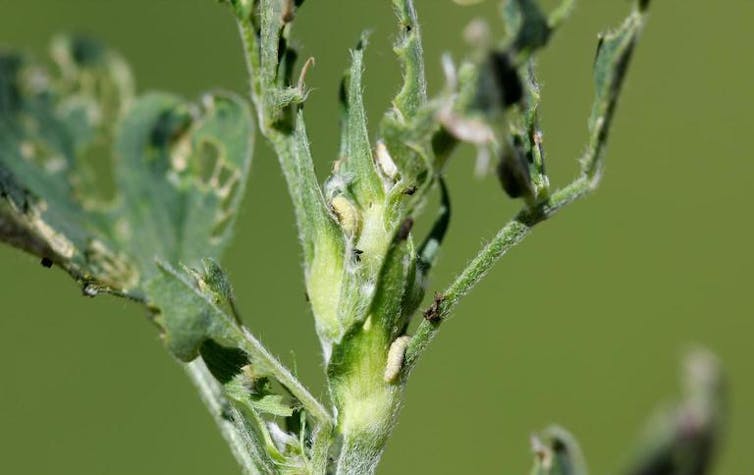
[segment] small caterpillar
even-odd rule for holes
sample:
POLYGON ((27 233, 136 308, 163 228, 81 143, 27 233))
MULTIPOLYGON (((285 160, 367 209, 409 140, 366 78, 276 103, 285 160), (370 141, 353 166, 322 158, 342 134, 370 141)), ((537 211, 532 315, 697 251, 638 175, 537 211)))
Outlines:
POLYGON ((338 220, 343 230, 347 236, 356 238, 360 232, 361 226, 361 217, 359 212, 355 205, 345 197, 342 195, 338 195, 331 199, 330 205, 338 220))
POLYGON ((388 351, 387 360, 384 376, 385 382, 394 383, 397 378, 403 365, 405 353, 412 337, 404 335, 397 338, 391 345, 388 351))

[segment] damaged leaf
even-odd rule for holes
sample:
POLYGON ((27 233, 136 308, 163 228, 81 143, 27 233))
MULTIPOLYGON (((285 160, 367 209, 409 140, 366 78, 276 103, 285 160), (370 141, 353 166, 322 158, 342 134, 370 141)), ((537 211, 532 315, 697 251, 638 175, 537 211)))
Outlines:
POLYGON ((206 94, 197 105, 166 94, 149 94, 134 99, 131 75, 124 60, 92 39, 60 36, 51 46, 52 67, 11 52, 0 52, 0 238, 66 270, 84 286, 85 293, 112 292, 144 300, 144 283, 155 273, 154 258, 194 264, 203 256, 218 256, 227 243, 232 223, 242 194, 251 157, 252 120, 245 102, 226 93, 206 94))

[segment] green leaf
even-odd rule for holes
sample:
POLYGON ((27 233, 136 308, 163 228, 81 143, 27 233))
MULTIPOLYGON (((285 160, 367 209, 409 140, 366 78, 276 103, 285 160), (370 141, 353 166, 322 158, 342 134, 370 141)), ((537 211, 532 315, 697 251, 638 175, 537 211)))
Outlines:
POLYGON ((574 437, 568 431, 556 426, 547 429, 539 436, 533 436, 532 441, 533 449, 535 453, 535 463, 530 475, 587 475, 587 469, 579 446, 574 437))
POLYGON ((376 159, 382 171, 393 169, 391 184, 400 180, 400 185, 392 188, 390 220, 399 222, 423 197, 435 173, 434 166, 434 157, 431 140, 438 127, 435 117, 436 106, 427 104, 427 90, 421 32, 417 14, 412 0, 392 0, 393 8, 399 23, 399 34, 393 49, 398 59, 402 72, 403 79, 401 87, 392 102, 392 106, 383 117, 379 127, 381 140, 378 144, 376 159), (410 199, 404 193, 408 189, 414 190, 410 199))
POLYGON ((399 60, 403 75, 403 83, 393 102, 396 115, 409 119, 427 102, 427 88, 424 67, 424 60, 420 26, 415 8, 412 0, 392 0, 393 7, 400 26, 399 35, 393 49, 399 60))
POLYGON ((12 52, 0 52, 0 239, 59 265, 84 285, 95 281, 97 286, 114 291, 127 291, 135 286, 137 272, 127 258, 111 244, 105 231, 107 220, 100 211, 92 206, 88 185, 86 154, 97 149, 101 140, 113 134, 111 125, 130 99, 130 74, 120 58, 88 40, 73 38, 61 38, 54 41, 53 52, 58 73, 52 73, 44 66, 12 52))
POLYGON ((139 99, 124 118, 115 147, 119 160, 115 170, 124 203, 117 215, 128 224, 118 228, 118 239, 140 263, 148 275, 153 268, 151 262, 158 256, 172 263, 182 262, 192 266, 199 265, 202 257, 218 257, 229 241, 231 229, 246 181, 252 149, 251 119, 244 102, 229 95, 205 95, 199 106, 184 103, 176 97, 163 94, 150 94, 139 99))
POLYGON ((364 109, 362 80, 364 51, 367 45, 368 35, 363 34, 356 48, 351 51, 352 63, 348 73, 344 77, 341 88, 341 105, 342 109, 341 132, 341 155, 336 166, 337 181, 342 183, 346 190, 340 190, 352 195, 361 208, 367 208, 374 202, 384 198, 383 179, 389 182, 392 177, 385 176, 381 179, 375 166, 375 161, 369 139, 366 120, 366 113, 364 109))
POLYGON ((119 293, 144 300, 144 283, 155 273, 154 258, 197 265, 203 256, 218 257, 227 244, 246 181, 252 151, 253 123, 246 102, 228 93, 206 94, 197 105, 166 94, 150 94, 133 99, 129 69, 118 55, 88 39, 60 37, 53 42, 52 53, 56 68, 51 70, 14 53, 0 53, 0 238, 62 267, 83 284, 90 295, 100 291, 119 293))
POLYGON ((201 355, 210 373, 222 386, 223 396, 232 406, 231 415, 236 425, 243 428, 248 451, 260 466, 267 467, 274 472, 279 468, 282 473, 301 473, 300 469, 308 463, 307 454, 302 451, 297 437, 280 429, 271 418, 292 416, 295 410, 302 409, 317 422, 328 423, 320 419, 324 410, 280 363, 275 360, 234 318, 215 304, 214 298, 217 294, 207 283, 207 275, 193 271, 181 272, 164 263, 159 266, 159 274, 149 281, 148 291, 155 307, 161 309, 154 319, 164 330, 163 337, 167 346, 175 356, 183 361, 191 361, 201 355))
POLYGON ((265 378, 256 376, 257 379, 251 380, 244 375, 239 373, 239 375, 225 385, 228 397, 233 400, 247 406, 260 413, 281 417, 289 417, 293 415, 294 408, 289 399, 282 395, 273 393, 270 388, 265 378))
POLYGON ((589 178, 599 173, 602 163, 602 159, 612 120, 624 80, 632 55, 637 40, 644 22, 644 11, 647 7, 648 2, 639 2, 639 6, 624 22, 618 29, 606 33, 600 36, 594 67, 595 95, 592 111, 589 121, 589 132, 590 136, 587 151, 582 158, 582 168, 589 178))
POLYGON ((189 276, 178 272, 166 263, 159 265, 159 274, 149 281, 146 289, 150 297, 150 303, 160 310, 155 321, 164 329, 163 338, 169 350, 180 360, 188 362, 199 356, 200 348, 209 339, 225 347, 236 347, 240 337, 240 330, 235 320, 216 307, 207 296, 199 291, 195 282, 191 282, 189 276))
POLYGON ((252 398, 250 403, 256 410, 273 416, 284 417, 288 417, 292 415, 294 410, 292 406, 288 403, 282 395, 270 394, 256 399, 252 398))
POLYGON ((574 5, 575 0, 563 0, 549 16, 543 12, 537 0, 506 0, 502 7, 502 16, 509 38, 509 46, 518 54, 523 55, 524 60, 534 52, 546 46, 555 30, 568 16, 574 5))
POLYGON ((404 312, 402 305, 406 299, 406 294, 413 290, 414 276, 416 269, 416 251, 406 229, 400 229, 397 234, 405 234, 405 236, 396 235, 390 248, 383 262, 377 281, 377 287, 369 310, 369 314, 376 324, 387 332, 390 341, 401 334, 409 316, 408 312, 404 312))
POLYGON ((503 5, 503 19, 508 33, 512 40, 511 45, 517 52, 527 52, 538 49, 546 45, 549 40, 552 31, 547 18, 540 8, 536 0, 507 0, 503 5))

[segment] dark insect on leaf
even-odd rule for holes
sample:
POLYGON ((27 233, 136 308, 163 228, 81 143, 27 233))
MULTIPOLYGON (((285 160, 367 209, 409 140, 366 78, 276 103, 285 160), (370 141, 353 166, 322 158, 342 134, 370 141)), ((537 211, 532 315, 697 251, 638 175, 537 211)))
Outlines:
POLYGON ((354 248, 353 251, 353 255, 356 262, 361 262, 361 255, 362 255, 364 251, 360 249, 356 248, 354 248))

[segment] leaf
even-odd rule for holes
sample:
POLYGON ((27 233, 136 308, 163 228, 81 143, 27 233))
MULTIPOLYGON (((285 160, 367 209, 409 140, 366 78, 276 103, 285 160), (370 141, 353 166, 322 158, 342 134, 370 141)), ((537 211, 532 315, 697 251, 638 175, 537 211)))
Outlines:
MULTIPOLYGON (((393 50, 397 57, 401 68, 403 79, 400 89, 393 99, 391 106, 381 121, 379 131, 381 139, 377 156, 378 163, 389 163, 396 171, 393 182, 400 178, 401 186, 395 187, 389 200, 396 205, 390 217, 393 221, 402 219, 422 199, 436 171, 434 165, 434 156, 431 140, 438 128, 435 118, 436 106, 427 104, 427 92, 421 31, 417 13, 412 0, 392 0, 393 8, 399 24, 399 32, 393 50), (404 193, 408 189, 414 190, 408 199, 404 193)), ((384 171, 386 166, 379 167, 384 171)))
POLYGON ((204 275, 194 271, 181 272, 162 262, 159 267, 159 274, 150 280, 147 290, 159 312, 155 320, 164 330, 163 337, 168 348, 180 360, 187 362, 201 356, 211 374, 222 386, 223 397, 232 405, 231 415, 235 423, 244 429, 248 451, 262 467, 298 468, 291 473, 299 473, 306 460, 299 448, 298 439, 279 428, 271 418, 292 416, 295 410, 306 406, 297 396, 300 385, 233 317, 214 303, 215 291, 198 280, 204 275), (285 444, 276 444, 281 439, 285 444))
POLYGON ((286 402, 283 396, 274 394, 269 394, 256 399, 252 398, 250 403, 254 408, 263 413, 281 417, 288 417, 292 415, 294 410, 290 404, 286 402))
POLYGON ((59 265, 83 284, 96 280, 97 285, 108 289, 126 291, 135 285, 137 272, 123 254, 116 251, 103 230, 101 213, 89 205, 87 190, 81 186, 87 182, 84 156, 97 145, 98 137, 112 135, 111 123, 130 99, 130 75, 124 64, 113 54, 84 39, 57 39, 53 49, 59 73, 53 74, 46 68, 16 53, 0 52, 0 239, 59 265))
POLYGON ((0 53, 0 239, 60 265, 86 287, 87 293, 114 292, 144 300, 144 283, 155 273, 154 258, 197 265, 201 257, 218 257, 226 245, 244 187, 252 153, 252 120, 246 102, 228 93, 206 94, 198 106, 166 94, 150 94, 133 99, 131 74, 122 58, 90 39, 64 36, 53 41, 52 53, 56 68, 51 70, 14 53, 0 53), (101 186, 115 176, 114 187, 101 186))
MULTIPOLYGON (((363 99, 363 89, 362 80, 364 51, 367 45, 368 36, 363 34, 356 48, 351 51, 352 64, 341 85, 341 106, 342 110, 341 129, 341 155, 338 161, 336 175, 340 176, 340 181, 347 183, 348 189, 344 191, 352 195, 362 208, 367 208, 373 202, 384 198, 383 182, 376 169, 368 134, 363 99)), ((382 177, 388 182, 391 177, 382 177)))
POLYGON ((161 310, 156 317, 156 321, 164 331, 163 338, 168 349, 181 361, 188 362, 196 358, 199 354, 201 346, 209 339, 220 345, 227 347, 236 347, 240 338, 240 331, 234 319, 223 312, 189 280, 189 276, 180 273, 165 262, 159 266, 159 274, 149 281, 146 289, 151 298, 151 304, 161 310))
POLYGON ((529 52, 540 48, 546 45, 549 40, 552 30, 545 15, 540 8, 536 0, 507 0, 503 6, 503 17, 507 32, 512 39, 511 46, 518 52, 529 52))
POLYGON ((599 172, 601 161, 617 102, 632 55, 637 40, 644 22, 644 10, 647 6, 647 2, 640 2, 638 7, 624 22, 618 29, 606 33, 600 36, 594 67, 595 95, 592 111, 589 121, 589 131, 590 137, 586 153, 582 158, 582 166, 584 171, 588 176, 592 176, 599 172))
POLYGON ((173 263, 182 262, 191 266, 198 265, 202 257, 218 257, 229 241, 231 225, 242 197, 251 156, 251 119, 244 102, 229 95, 205 95, 200 106, 188 105, 172 95, 150 94, 138 100, 123 121, 115 147, 119 160, 116 170, 119 187, 122 191, 124 204, 116 216, 127 221, 128 231, 119 226, 118 240, 140 261, 142 269, 153 269, 152 262, 157 255, 173 263))
POLYGON ((524 60, 537 50, 547 45, 554 32, 567 18, 574 6, 576 0, 562 0, 549 16, 543 12, 537 0, 505 0, 502 9, 502 16, 509 38, 510 47, 517 53, 522 54, 524 60))
POLYGON ((411 118, 427 102, 427 88, 424 67, 424 58, 420 27, 417 14, 412 0, 392 0, 393 8, 398 19, 400 30, 399 35, 393 49, 399 60, 403 76, 403 82, 400 90, 393 101, 396 114, 406 118, 411 118))

